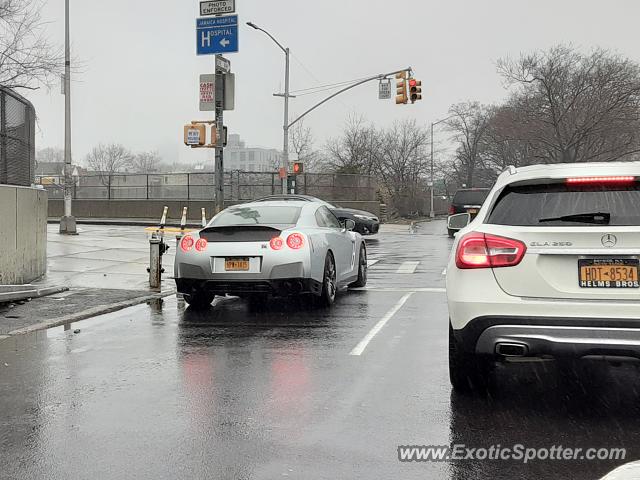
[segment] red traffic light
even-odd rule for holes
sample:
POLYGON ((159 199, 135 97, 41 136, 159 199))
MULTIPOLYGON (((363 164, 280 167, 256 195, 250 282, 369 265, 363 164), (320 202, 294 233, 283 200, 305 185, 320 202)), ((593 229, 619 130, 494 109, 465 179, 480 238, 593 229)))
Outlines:
POLYGON ((414 79, 410 79, 409 82, 409 86, 412 87, 416 87, 417 85, 417 81, 414 79))

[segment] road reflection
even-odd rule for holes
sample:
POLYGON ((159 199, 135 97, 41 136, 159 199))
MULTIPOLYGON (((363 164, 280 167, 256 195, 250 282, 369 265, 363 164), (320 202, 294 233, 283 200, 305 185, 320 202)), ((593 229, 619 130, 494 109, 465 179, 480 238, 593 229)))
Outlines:
POLYGON ((489 392, 485 395, 466 396, 451 393, 450 443, 479 448, 489 448, 493 445, 508 447, 518 444, 533 448, 550 448, 555 445, 574 448, 627 448, 627 459, 617 461, 584 461, 540 460, 524 465, 515 461, 490 460, 457 462, 452 465, 452 479, 485 478, 534 478, 597 479, 621 464, 638 459, 640 455, 640 413, 638 369, 631 365, 612 367, 597 363, 576 377, 568 376, 553 362, 532 365, 498 366, 489 392))

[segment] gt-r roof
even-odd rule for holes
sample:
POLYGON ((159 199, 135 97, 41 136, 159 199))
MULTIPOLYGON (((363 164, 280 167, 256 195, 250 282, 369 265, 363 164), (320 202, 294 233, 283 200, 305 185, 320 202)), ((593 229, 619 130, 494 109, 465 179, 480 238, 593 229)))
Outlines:
POLYGON ((516 168, 514 167, 508 167, 499 177, 496 183, 496 187, 502 187, 514 183, 521 182, 525 182, 529 180, 562 179, 573 177, 625 176, 636 176, 640 178, 640 162, 609 162, 607 163, 584 163, 562 164, 542 164, 516 168))

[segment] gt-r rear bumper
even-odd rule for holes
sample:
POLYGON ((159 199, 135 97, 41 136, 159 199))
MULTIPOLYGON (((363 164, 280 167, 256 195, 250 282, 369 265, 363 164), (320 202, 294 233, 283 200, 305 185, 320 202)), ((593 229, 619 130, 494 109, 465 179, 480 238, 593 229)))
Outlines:
POLYGON ((309 293, 319 296, 322 290, 322 283, 312 279, 302 278, 283 278, 264 280, 230 280, 226 279, 214 280, 195 279, 185 278, 175 278, 178 293, 185 294, 191 294, 197 292, 207 291, 219 295, 235 295, 239 296, 261 294, 266 294, 276 296, 288 296, 309 293))

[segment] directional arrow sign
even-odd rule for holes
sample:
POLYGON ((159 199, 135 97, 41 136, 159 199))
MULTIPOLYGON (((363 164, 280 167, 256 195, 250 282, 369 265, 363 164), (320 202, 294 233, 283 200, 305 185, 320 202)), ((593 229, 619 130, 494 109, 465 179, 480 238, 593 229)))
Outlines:
POLYGON ((238 52, 238 15, 230 15, 228 16, 201 18, 197 19, 196 27, 197 37, 197 55, 203 55, 218 54, 238 52))

